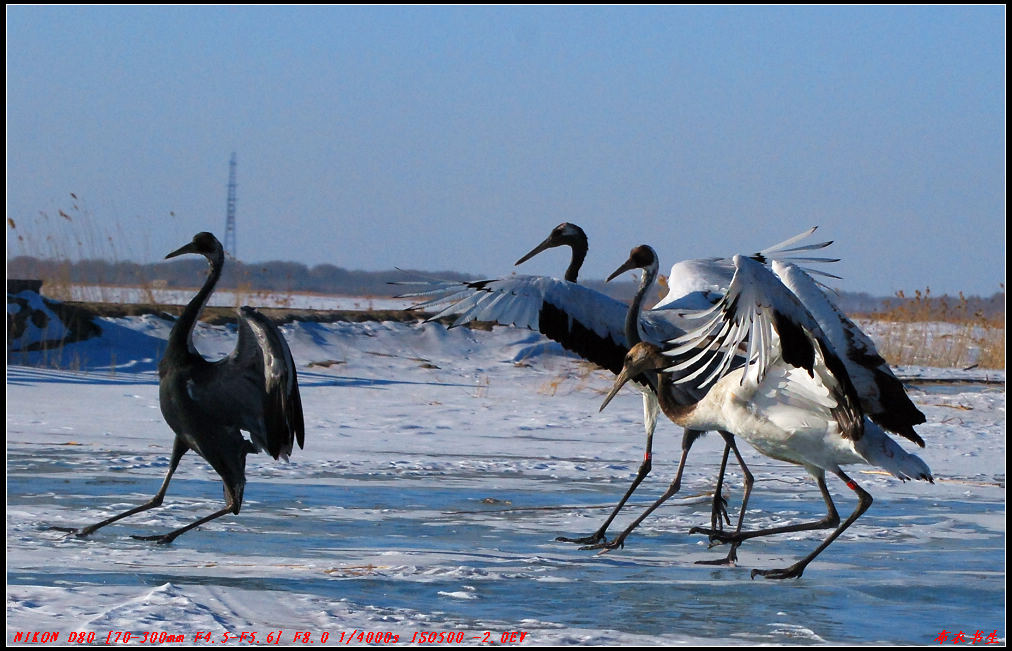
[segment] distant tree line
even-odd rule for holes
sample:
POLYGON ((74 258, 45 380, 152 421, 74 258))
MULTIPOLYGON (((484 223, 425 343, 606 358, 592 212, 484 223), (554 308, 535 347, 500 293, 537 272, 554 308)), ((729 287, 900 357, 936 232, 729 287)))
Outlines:
MULTIPOLYGON (((371 271, 349 270, 328 263, 310 267, 298 262, 277 261, 249 264, 229 259, 218 288, 279 292, 312 292, 326 294, 360 296, 392 296, 407 292, 410 288, 389 283, 431 278, 456 281, 475 280, 476 276, 449 271, 423 272, 407 270, 371 271)), ((90 259, 78 261, 40 259, 29 256, 20 256, 7 260, 7 278, 42 279, 49 283, 135 287, 194 288, 201 284, 207 269, 206 261, 195 258, 145 264, 90 259)), ((875 297, 865 293, 840 292, 833 297, 847 314, 867 314, 902 311, 977 314, 989 319, 1005 316, 1005 295, 1003 290, 989 297, 935 297, 927 290, 913 296, 875 297)), ((585 281, 585 285, 621 300, 629 300, 636 289, 632 282, 585 281)))
MULTIPOLYGON (((349 270, 330 264, 323 264, 310 267, 297 262, 275 261, 252 264, 229 260, 224 269, 218 288, 288 292, 293 291, 372 296, 391 296, 406 290, 387 283, 419 278, 419 272, 391 270, 374 272, 349 270)), ((199 258, 175 260, 158 263, 143 264, 90 259, 78 261, 40 259, 28 256, 20 256, 7 260, 7 274, 9 278, 33 278, 52 283, 137 287, 192 288, 199 287, 207 271, 207 263, 199 258)), ((424 276, 457 281, 470 280, 475 277, 455 272, 426 272, 424 276)))

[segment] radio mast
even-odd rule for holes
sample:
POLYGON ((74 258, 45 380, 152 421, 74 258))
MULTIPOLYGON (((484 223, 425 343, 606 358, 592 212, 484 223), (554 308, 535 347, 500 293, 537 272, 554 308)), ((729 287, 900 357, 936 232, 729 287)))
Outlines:
POLYGON ((227 197, 227 213, 223 245, 225 252, 235 258, 237 257, 236 242, 235 208, 236 206, 236 190, 237 186, 236 179, 236 155, 234 151, 231 155, 229 166, 229 179, 227 197))

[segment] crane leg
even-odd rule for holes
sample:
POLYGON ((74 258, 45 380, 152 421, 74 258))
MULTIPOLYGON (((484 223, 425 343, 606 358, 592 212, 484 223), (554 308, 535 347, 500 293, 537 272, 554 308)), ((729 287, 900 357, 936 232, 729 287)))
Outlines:
MULTIPOLYGON (((751 491, 754 483, 754 477, 747 467, 739 451, 732 435, 726 432, 719 432, 726 442, 721 471, 721 476, 718 481, 717 491, 714 498, 715 506, 714 517, 712 517, 711 530, 717 530, 717 526, 712 522, 719 519, 716 516, 716 501, 721 489, 723 474, 729 451, 733 451, 743 472, 744 490, 741 507, 736 528, 735 534, 740 534, 751 491)), ((701 560, 695 563, 710 565, 734 565, 737 560, 736 550, 742 541, 738 540, 732 543, 728 554, 725 558, 712 561, 701 560)))
POLYGON ((561 536, 557 537, 555 541, 576 543, 583 545, 593 545, 606 540, 606 531, 632 494, 649 473, 652 467, 652 442, 659 411, 659 403, 655 400, 644 398, 644 419, 646 435, 646 442, 643 460, 632 483, 606 520, 595 533, 577 538, 572 538, 561 536))
MULTIPOLYGON (((816 481, 826 503, 826 516, 813 522, 803 522, 799 524, 786 524, 782 526, 774 526, 751 532, 737 531, 733 534, 724 532, 709 530, 700 526, 693 526, 688 534, 704 534, 712 540, 717 540, 723 543, 731 543, 737 547, 744 541, 762 536, 773 536, 777 534, 788 534, 794 532, 809 532, 825 528, 832 528, 840 523, 840 516, 826 486, 826 479, 824 475, 816 476, 816 481)), ((854 491, 859 491, 858 496, 862 493, 867 494, 858 486, 854 491)), ((849 478, 843 481, 850 482, 849 478)))
MULTIPOLYGON (((165 534, 145 536, 132 535, 134 539, 156 541, 160 544, 166 544, 171 542, 180 535, 207 522, 227 514, 238 514, 241 506, 245 481, 232 485, 224 478, 231 473, 223 474, 219 469, 219 474, 222 475, 223 491, 226 503, 225 507, 190 524, 165 534)), ((242 472, 244 472, 246 455, 245 453, 240 456, 242 472)), ((255 448, 251 447, 251 451, 255 453, 255 448)))
POLYGON ((62 531, 72 534, 78 537, 84 537, 107 525, 132 515, 160 506, 162 503, 172 476, 176 469, 183 455, 187 452, 188 448, 180 439, 176 438, 174 444, 169 469, 158 492, 147 502, 139 506, 90 526, 82 528, 50 527, 50 529, 62 531))
POLYGON ((576 543, 584 545, 589 545, 597 543, 606 539, 606 531, 626 502, 638 486, 649 473, 651 469, 651 454, 649 450, 645 453, 644 460, 641 464, 634 480, 620 501, 613 510, 611 514, 596 532, 587 536, 575 538, 560 536, 555 539, 556 541, 576 543))
POLYGON ((691 446, 702 433, 697 431, 686 429, 683 435, 682 451, 675 477, 664 494, 649 507, 618 536, 611 542, 604 541, 593 545, 588 545, 580 548, 589 550, 600 549, 604 553, 624 546, 625 538, 651 513, 679 491, 686 459, 691 446))
POLYGON ((234 512, 234 500, 230 498, 224 508, 181 528, 172 531, 166 534, 159 535, 143 536, 134 535, 130 537, 140 540, 147 540, 156 541, 160 544, 167 544, 171 542, 180 535, 209 521, 234 512))
POLYGON ((711 529, 722 529, 725 520, 729 526, 731 524, 727 514, 727 502, 722 493, 724 479, 726 471, 726 467, 730 451, 730 445, 726 445, 722 458, 721 464, 713 497, 711 513, 711 529))
POLYGON ((602 541, 606 541, 606 531, 614 519, 618 514, 628 499, 651 470, 652 446, 652 433, 648 436, 644 460, 640 465, 635 479, 607 519, 596 532, 587 536, 576 538, 570 538, 562 536, 557 537, 556 541, 576 543, 584 545, 593 545, 602 541))
MULTIPOLYGON (((838 527, 811 553, 807 556, 788 568, 765 570, 753 569, 750 577, 754 579, 757 575, 772 579, 799 578, 808 564, 869 508, 873 501, 871 495, 864 490, 845 474, 839 470, 835 473, 853 490, 858 494, 858 504, 853 513, 838 527)), ((824 488, 824 480, 822 484, 824 488)))

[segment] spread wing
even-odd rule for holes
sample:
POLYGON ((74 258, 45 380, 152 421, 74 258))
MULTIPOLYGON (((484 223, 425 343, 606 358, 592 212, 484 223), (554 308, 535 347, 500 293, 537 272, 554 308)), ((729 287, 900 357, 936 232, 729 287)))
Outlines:
MULTIPOLYGON (((606 295, 578 284, 545 276, 516 275, 501 279, 469 282, 427 281, 419 283, 421 290, 403 295, 409 297, 431 297, 411 308, 432 313, 428 320, 455 317, 451 327, 474 321, 482 321, 534 330, 559 343, 565 348, 596 364, 617 374, 621 371, 624 357, 629 348, 624 332, 624 321, 628 308, 625 304, 606 295)), ((679 334, 681 330, 673 330, 669 336, 679 334)))
MULTIPOLYGON (((731 258, 701 258, 676 262, 671 268, 667 281, 668 293, 653 309, 706 309, 721 299, 726 292, 735 271, 735 266, 731 258)), ((805 253, 822 249, 831 245, 832 241, 803 244, 796 244, 814 233, 818 227, 813 227, 784 241, 765 248, 749 257, 766 265, 775 260, 808 265, 838 262, 838 258, 814 257, 805 253)), ((804 267, 808 273, 834 278, 839 277, 819 269, 804 267)))
MULTIPOLYGON (((777 275, 763 264, 744 256, 734 256, 735 273, 725 296, 712 308, 696 313, 693 318, 702 324, 672 340, 664 351, 673 360, 669 369, 677 383, 691 383, 703 389, 710 387, 733 368, 735 354, 743 354, 747 364, 741 376, 741 384, 754 386, 756 399, 766 396, 769 402, 787 405, 796 400, 824 406, 838 423, 842 436, 857 440, 863 435, 863 416, 856 392, 846 369, 813 316, 777 275), (794 396, 783 394, 788 388, 798 393, 794 396)), ((783 413, 799 413, 798 409, 783 413)))
POLYGON ((265 449, 275 458, 290 456, 296 440, 300 448, 304 447, 304 420, 295 364, 286 341, 274 323, 253 308, 242 307, 239 312, 237 345, 229 356, 211 365, 198 394, 193 396, 208 413, 220 413, 241 429, 249 432, 256 449, 265 449))
POLYGON ((798 297, 819 324, 828 340, 843 362, 859 396, 862 409, 869 418, 887 430, 897 433, 923 447, 925 443, 912 427, 926 421, 924 414, 913 404, 901 382, 878 352, 872 340, 854 323, 849 319, 805 271, 793 265, 774 261, 773 268, 786 287, 798 297))

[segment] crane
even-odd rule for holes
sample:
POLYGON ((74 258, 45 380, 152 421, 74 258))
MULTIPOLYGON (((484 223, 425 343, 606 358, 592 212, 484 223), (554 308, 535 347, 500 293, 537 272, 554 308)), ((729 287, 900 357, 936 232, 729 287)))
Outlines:
MULTIPOLYGON (((919 457, 908 453, 887 435, 884 429, 863 413, 860 398, 845 365, 811 313, 790 288, 801 269, 773 259, 772 270, 745 256, 734 256, 735 274, 724 298, 712 308, 696 315, 704 324, 660 346, 642 341, 630 350, 602 410, 630 378, 653 371, 661 409, 674 422, 688 428, 726 430, 745 438, 764 455, 803 466, 816 479, 829 513, 822 521, 749 532, 721 533, 719 538, 736 544, 753 537, 793 531, 835 527, 834 531, 812 552, 788 568, 752 571, 751 575, 779 579, 800 577, 809 563, 865 512, 872 502, 871 495, 845 474, 841 466, 858 462, 880 466, 902 480, 913 478, 934 482, 929 468, 919 457), (825 484, 825 471, 835 473, 859 497, 856 509, 842 524, 825 484), (676 400, 679 384, 705 388, 706 396, 692 405, 676 400), (734 360, 743 345, 747 345, 746 365, 734 368, 734 360)), ((639 520, 667 499, 663 495, 639 520)), ((915 432, 911 440, 923 444, 915 432)))
POLYGON ((146 503, 92 525, 79 529, 56 527, 79 537, 87 536, 100 528, 129 516, 161 505, 173 474, 184 454, 191 450, 205 459, 221 477, 224 487, 225 507, 192 523, 162 535, 132 537, 167 544, 186 531, 229 513, 239 514, 243 499, 246 456, 264 450, 274 458, 288 458, 296 441, 301 449, 304 445, 304 420, 295 364, 285 339, 273 323, 253 308, 243 306, 238 312, 238 340, 233 353, 216 362, 207 361, 193 346, 192 335, 197 319, 220 277, 225 257, 221 244, 212 233, 202 232, 194 236, 191 242, 166 255, 166 259, 185 254, 199 254, 207 258, 210 269, 203 286, 188 304, 170 332, 166 351, 159 364, 159 399, 162 415, 175 434, 169 469, 158 492, 146 503))

